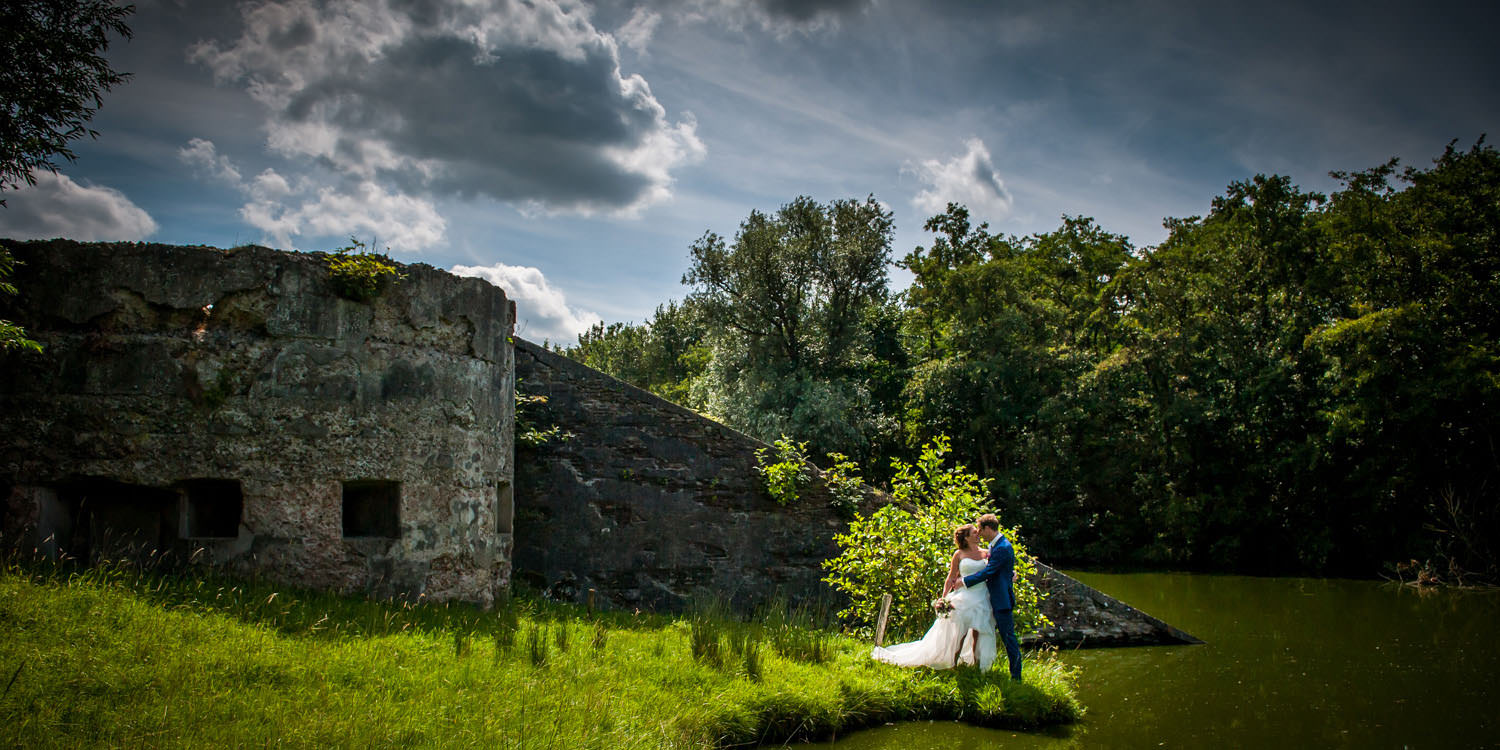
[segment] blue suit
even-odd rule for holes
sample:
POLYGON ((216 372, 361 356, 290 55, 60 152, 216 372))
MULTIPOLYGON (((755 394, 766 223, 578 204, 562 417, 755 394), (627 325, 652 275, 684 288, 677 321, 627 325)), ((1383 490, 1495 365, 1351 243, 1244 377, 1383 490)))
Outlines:
POLYGON ((1016 680, 1021 680, 1021 656, 1019 642, 1015 634, 1013 611, 1015 600, 1012 581, 1015 561, 1014 549, 1009 541, 1002 535, 995 538, 990 544, 988 563, 983 570, 963 578, 966 587, 971 587, 983 582, 987 584, 991 605, 995 616, 997 633, 1004 644, 1009 664, 1011 677, 1016 680))

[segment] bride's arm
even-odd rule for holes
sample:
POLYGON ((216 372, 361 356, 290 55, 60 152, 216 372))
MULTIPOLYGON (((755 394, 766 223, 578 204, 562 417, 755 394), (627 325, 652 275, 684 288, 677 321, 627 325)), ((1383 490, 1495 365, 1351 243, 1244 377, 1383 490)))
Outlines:
POLYGON ((960 556, 959 552, 955 551, 950 561, 950 568, 943 588, 942 595, 945 596, 949 593, 957 588, 962 587, 962 582, 959 573, 959 564, 960 556))

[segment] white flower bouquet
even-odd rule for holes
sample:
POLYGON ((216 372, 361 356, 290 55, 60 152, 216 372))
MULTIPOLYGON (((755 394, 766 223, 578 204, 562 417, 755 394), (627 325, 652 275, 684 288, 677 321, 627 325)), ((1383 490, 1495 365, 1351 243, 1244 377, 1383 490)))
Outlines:
POLYGON ((937 617, 942 618, 948 618, 955 609, 954 605, 947 596, 942 596, 932 601, 931 605, 937 617))

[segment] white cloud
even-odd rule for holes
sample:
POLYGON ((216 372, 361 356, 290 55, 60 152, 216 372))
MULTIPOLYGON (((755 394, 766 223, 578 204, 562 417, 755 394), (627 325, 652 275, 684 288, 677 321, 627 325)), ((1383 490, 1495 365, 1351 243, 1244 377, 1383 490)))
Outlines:
POLYGON ((287 198, 295 192, 288 180, 273 169, 267 168, 243 188, 257 201, 273 201, 287 198))
POLYGON ((440 243, 445 239, 446 222, 429 200, 387 190, 372 180, 356 180, 344 188, 316 187, 306 178, 291 181, 273 169, 267 168, 251 180, 244 180, 235 164, 226 156, 218 154, 212 141, 195 137, 178 152, 182 160, 237 188, 248 198, 238 213, 246 223, 265 232, 265 242, 279 248, 295 249, 295 237, 348 236, 352 234, 370 238, 383 251, 387 246, 403 252, 416 252, 440 243))
POLYGON ((342 236, 370 237, 373 249, 412 252, 423 250, 440 242, 445 238, 446 222, 432 203, 424 199, 391 192, 372 182, 360 182, 348 192, 325 186, 293 208, 286 203, 293 197, 286 180, 274 172, 269 170, 257 177, 251 193, 257 196, 241 208, 241 217, 249 224, 267 233, 279 247, 294 248, 293 236, 342 236))
MULTIPOLYGON (((192 46, 189 58, 210 68, 219 82, 240 85, 268 111, 267 147, 284 157, 313 160, 349 179, 378 182, 404 194, 471 197, 477 194, 550 212, 631 214, 671 196, 672 170, 701 159, 705 150, 690 115, 673 123, 642 77, 620 73, 617 38, 592 26, 590 6, 576 0, 424 0, 269 0, 243 6, 244 31, 233 42, 205 41, 192 46)), ((627 44, 644 46, 660 19, 652 11, 638 11, 621 31, 627 44)))
POLYGON ((615 32, 615 37, 623 44, 639 53, 644 53, 655 31, 661 20, 661 15, 642 6, 638 6, 634 10, 631 17, 624 26, 615 32))
POLYGON ((517 304, 517 334, 532 341, 573 342, 580 333, 603 320, 597 313, 572 307, 568 304, 562 291, 552 286, 538 268, 509 265, 498 263, 490 266, 476 266, 456 265, 449 270, 456 275, 482 278, 503 289, 508 297, 517 304))
POLYGON ((24 186, 5 196, 8 208, 0 209, 0 235, 15 239, 47 239, 61 237, 82 241, 125 241, 142 240, 154 233, 159 226, 151 216, 119 191, 105 186, 79 185, 65 175, 39 170, 35 175, 36 186, 24 186))
POLYGON ((233 184, 238 184, 241 179, 240 173, 227 157, 217 154, 216 147, 212 141, 200 138, 192 138, 188 144, 178 150, 179 160, 214 178, 233 184))
POLYGON ((964 143, 968 151, 943 163, 934 159, 925 160, 917 165, 907 165, 902 171, 914 174, 926 187, 915 195, 912 201, 913 205, 930 216, 943 213, 950 202, 966 206, 972 215, 982 220, 998 220, 1009 215, 1013 206, 1013 199, 993 165, 990 153, 979 138, 970 138, 964 143))

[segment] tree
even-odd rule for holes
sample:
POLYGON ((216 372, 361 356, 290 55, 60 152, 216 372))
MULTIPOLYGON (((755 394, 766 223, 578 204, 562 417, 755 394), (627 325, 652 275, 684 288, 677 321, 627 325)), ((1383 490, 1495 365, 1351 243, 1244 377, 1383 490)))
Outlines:
POLYGON ((690 301, 679 304, 671 300, 665 305, 659 305, 653 317, 644 324, 622 323, 597 323, 579 335, 577 343, 561 350, 566 356, 679 404, 697 410, 703 410, 705 397, 701 384, 711 354, 708 346, 701 313, 690 301))
POLYGON ((1325 221, 1343 302, 1340 315, 1310 336, 1310 345, 1329 359, 1319 381, 1327 391, 1324 454, 1337 471, 1341 496, 1359 501, 1339 508, 1354 519, 1339 546, 1387 562, 1436 557, 1439 573, 1461 582, 1468 575, 1500 582, 1500 508, 1500 340, 1500 153, 1481 140, 1465 153, 1450 145, 1430 169, 1396 171, 1396 162, 1355 174, 1336 173, 1346 188, 1333 196, 1325 221), (1392 177, 1406 186, 1398 191, 1392 177))
POLYGON ((1064 471, 1039 471, 1058 466, 1056 436, 1072 435, 1066 423, 1075 417, 1068 405, 1077 381, 1110 349, 1112 317, 1104 291, 1134 250, 1125 238, 1102 230, 1089 218, 1063 216, 1063 225, 1053 232, 1021 238, 992 235, 986 225, 972 226, 966 208, 951 203, 946 212, 927 221, 925 229, 938 234, 930 248, 918 247, 901 261, 916 276, 906 296, 909 306, 908 333, 917 360, 906 388, 905 425, 909 444, 917 445, 938 434, 952 435, 957 455, 975 464, 982 475, 996 481, 999 494, 1014 498, 1022 485, 1044 484, 1053 476, 1069 482, 1064 471))
POLYGON ((85 136, 96 138, 98 133, 85 126, 102 104, 102 95, 126 80, 130 74, 114 72, 102 54, 109 46, 111 33, 128 39, 133 34, 124 21, 134 10, 134 6, 118 6, 109 0, 8 0, 0 6, 0 190, 17 188, 22 182, 34 186, 36 169, 57 172, 56 156, 72 162, 76 157, 68 144, 85 136))
MULTIPOLYGON (((912 635, 931 624, 933 613, 929 603, 940 594, 954 548, 953 533, 959 524, 972 523, 982 513, 990 511, 986 482, 960 465, 945 465, 950 448, 946 437, 939 436, 923 448, 915 464, 892 460, 894 503, 882 506, 868 516, 856 515, 845 533, 834 535, 842 553, 822 564, 829 574, 823 580, 849 598, 849 606, 839 613, 854 631, 868 636, 875 628, 879 604, 884 593, 893 596, 888 628, 898 641, 902 634, 912 635)), ((1016 632, 1025 635, 1051 624, 1040 609, 1046 594, 1036 587, 1034 560, 1018 536, 1018 528, 1002 525, 1001 532, 1014 544, 1016 557, 1016 632)))
MULTIPOLYGON (((36 169, 58 170, 53 158, 76 159, 68 144, 84 136, 97 137, 97 132, 84 127, 102 104, 102 94, 128 79, 128 74, 114 72, 101 54, 108 46, 111 32, 129 39, 131 31, 123 20, 134 11, 134 6, 118 7, 108 0, 7 0, 0 4, 0 192, 18 187, 21 182, 34 186, 36 169)), ((8 321, 0 320, 0 351, 16 349, 40 350, 39 344, 26 338, 24 329, 8 321)), ((7 249, 0 247, 0 295, 16 295, 16 288, 7 281, 16 262, 7 249)), ((0 197, 0 209, 7 203, 0 197)))
POLYGON ((866 363, 884 325, 879 309, 887 299, 886 278, 893 228, 891 215, 871 196, 864 200, 837 200, 825 205, 804 196, 796 198, 771 215, 755 211, 741 224, 732 244, 710 230, 690 246, 691 265, 682 282, 694 288, 687 301, 701 309, 713 338, 713 359, 709 366, 709 411, 736 427, 767 441, 782 435, 811 444, 813 456, 839 451, 868 461, 886 435, 895 433, 895 421, 879 413, 867 377, 877 372, 866 363))

